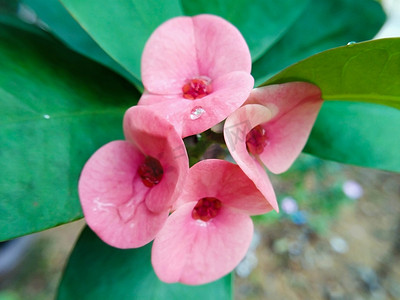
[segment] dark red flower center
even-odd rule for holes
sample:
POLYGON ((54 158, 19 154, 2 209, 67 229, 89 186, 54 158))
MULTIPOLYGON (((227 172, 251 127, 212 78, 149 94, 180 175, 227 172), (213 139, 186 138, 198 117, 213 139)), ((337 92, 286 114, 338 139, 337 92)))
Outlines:
POLYGON ((196 205, 192 211, 192 218, 196 220, 201 220, 205 222, 206 222, 217 216, 220 209, 222 205, 221 201, 213 197, 204 197, 198 201, 196 205))
POLYGON ((256 155, 261 154, 264 150, 265 146, 267 146, 268 142, 268 138, 266 130, 260 125, 258 125, 252 129, 246 136, 246 143, 247 149, 251 154, 256 155))
POLYGON ((147 156, 144 162, 139 166, 138 171, 137 171, 142 180, 143 184, 147 187, 152 187, 158 184, 161 180, 163 176, 163 169, 159 161, 151 156, 147 156))
POLYGON ((212 92, 212 88, 211 81, 209 78, 205 77, 198 77, 200 78, 195 78, 190 80, 182 87, 183 97, 183 98, 193 100, 205 97, 206 96, 212 92))

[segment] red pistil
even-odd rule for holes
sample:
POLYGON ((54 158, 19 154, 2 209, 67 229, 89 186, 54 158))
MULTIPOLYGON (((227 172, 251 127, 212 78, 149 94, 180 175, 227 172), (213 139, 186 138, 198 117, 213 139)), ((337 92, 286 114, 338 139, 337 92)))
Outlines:
POLYGON ((159 161, 151 156, 147 156, 144 163, 139 166, 138 171, 137 171, 142 180, 142 181, 145 186, 150 188, 158 184, 161 180, 163 176, 163 169, 159 161))
POLYGON ((267 146, 268 142, 268 138, 266 130, 260 125, 258 125, 252 129, 246 136, 246 142, 247 150, 254 155, 256 155, 261 154, 264 150, 265 146, 267 146))
POLYGON ((211 80, 205 77, 198 77, 200 78, 195 78, 190 80, 182 87, 183 97, 183 98, 191 100, 202 98, 206 96, 212 92, 212 89, 211 80))
POLYGON ((196 220, 201 220, 205 222, 206 222, 217 216, 218 213, 222 205, 221 201, 213 197, 204 197, 198 201, 196 205, 192 211, 192 218, 196 220))

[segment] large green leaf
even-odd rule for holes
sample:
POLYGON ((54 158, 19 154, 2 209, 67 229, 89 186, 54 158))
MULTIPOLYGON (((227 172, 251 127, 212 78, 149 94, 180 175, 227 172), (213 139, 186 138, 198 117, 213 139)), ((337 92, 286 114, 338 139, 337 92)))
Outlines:
POLYGON ((329 101, 324 103, 316 122, 304 151, 311 154, 327 159, 362 166, 400 172, 400 136, 398 132, 400 125, 400 110, 393 108, 376 104, 338 101, 329 101))
POLYGON ((277 43, 258 60, 253 65, 252 73, 256 80, 256 86, 262 83, 272 76, 286 67, 319 52, 332 48, 344 45, 351 41, 355 41, 359 42, 371 39, 379 30, 385 20, 385 15, 378 1, 372 0, 312 0, 310 4, 303 13, 287 32, 281 40, 277 43))
POLYGON ((77 181, 83 164, 96 149, 110 140, 122 138, 122 117, 125 109, 136 103, 139 96, 130 84, 112 72, 68 50, 58 43, 3 24, 0 28, 0 188, 0 240, 4 240, 55 226, 79 218, 82 214, 77 195, 77 181))
POLYGON ((307 81, 316 84, 322 90, 323 100, 341 100, 371 102, 387 105, 400 108, 400 38, 377 40, 344 46, 322 52, 295 64, 287 68, 270 79, 265 84, 281 83, 291 81, 307 81))
POLYGON ((72 17, 61 3, 57 0, 23 0, 24 3, 34 10, 40 19, 49 27, 48 30, 62 41, 73 50, 94 60, 114 70, 129 80, 141 89, 141 84, 138 78, 136 78, 130 73, 122 67, 100 48, 86 32, 72 17))
POLYGON ((219 15, 234 24, 241 32, 245 38, 249 46, 252 56, 253 61, 257 59, 281 37, 300 15, 310 2, 310 0, 284 0, 276 1, 254 0, 215 0, 217 1, 201 0, 196 1, 190 0, 182 0, 182 6, 186 14, 190 15, 194 15, 202 13, 209 13, 219 15))
POLYGON ((107 0, 59 0, 69 11, 72 15, 97 43, 116 61, 138 79, 140 79, 140 64, 142 51, 147 40, 156 27, 168 19, 182 14, 179 0, 115 0, 111 1, 107 0))
POLYGON ((151 244, 137 249, 122 250, 109 246, 101 241, 89 228, 85 228, 71 255, 59 288, 58 300, 68 300, 72 299, 91 300, 105 299, 156 300, 227 300, 232 298, 232 279, 231 275, 209 284, 198 286, 190 286, 179 284, 165 284, 157 278, 152 268, 150 260, 151 244))

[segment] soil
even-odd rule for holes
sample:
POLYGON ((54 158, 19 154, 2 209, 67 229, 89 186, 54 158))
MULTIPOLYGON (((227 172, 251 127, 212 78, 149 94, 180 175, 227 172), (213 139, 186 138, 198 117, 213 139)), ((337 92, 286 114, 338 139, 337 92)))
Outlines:
POLYGON ((296 299, 360 300, 369 299, 400 299, 400 175, 379 171, 353 167, 347 167, 346 172, 364 187, 364 195, 354 203, 341 206, 329 229, 323 233, 317 233, 306 224, 298 226, 286 219, 268 226, 259 225, 257 229, 261 237, 261 242, 256 251, 258 262, 257 266, 247 278, 236 277, 236 300, 283 299, 287 300, 296 299), (336 249, 331 245, 340 240, 343 247, 336 249))

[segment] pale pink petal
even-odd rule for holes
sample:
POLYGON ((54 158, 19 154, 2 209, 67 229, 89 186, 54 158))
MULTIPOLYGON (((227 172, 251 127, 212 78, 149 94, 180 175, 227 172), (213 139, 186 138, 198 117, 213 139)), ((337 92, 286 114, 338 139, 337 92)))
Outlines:
POLYGON ((233 71, 243 71, 250 73, 252 63, 249 49, 245 40, 237 28, 222 18, 214 15, 199 15, 194 17, 193 16, 194 31, 196 44, 196 48, 200 75, 208 76, 212 79, 233 71))
POLYGON ((126 139, 135 145, 141 152, 145 156, 150 156, 158 160, 163 168, 164 173, 160 183, 150 188, 146 196, 146 205, 152 211, 157 213, 171 207, 182 189, 189 167, 187 152, 183 142, 180 136, 176 131, 173 125, 146 106, 134 106, 125 113, 123 125, 126 139))
POLYGON ((194 100, 184 99, 181 95, 175 96, 167 95, 163 96, 146 93, 142 95, 139 104, 146 106, 151 106, 153 110, 157 112, 173 124, 176 130, 184 137, 200 133, 208 129, 222 121, 230 114, 243 104, 249 95, 253 87, 254 79, 250 74, 243 72, 232 72, 217 78, 212 82, 213 92, 202 98, 194 100))
POLYGON ((233 25, 218 16, 208 15, 200 15, 193 17, 179 17, 169 20, 158 27, 150 37, 146 44, 143 52, 141 68, 142 80, 146 90, 153 94, 181 94, 183 85, 189 80, 201 76, 206 76, 213 80, 225 74, 235 71, 243 71, 250 74, 251 66, 251 56, 247 45, 242 35, 233 25))
POLYGON ((253 89, 245 104, 260 104, 267 107, 273 111, 275 117, 279 117, 293 109, 293 108, 306 102, 322 102, 320 89, 315 85, 305 82, 287 82, 289 83, 278 84, 265 86, 253 89))
POLYGON ((227 207, 222 206, 217 216, 208 222, 197 221, 192 218, 191 214, 196 202, 191 202, 182 206, 171 215, 153 243, 152 254, 152 263, 156 274, 163 281, 168 283, 179 282, 192 285, 202 284, 211 282, 231 272, 238 264, 245 255, 252 239, 253 229, 253 224, 250 217, 227 207))
POLYGON ((285 84, 273 85, 254 89, 246 103, 256 103, 261 104, 271 109, 274 113, 273 118, 261 126, 266 130, 268 138, 268 144, 259 156, 261 160, 270 171, 274 173, 282 173, 288 169, 301 152, 306 143, 323 101, 321 98, 321 92, 317 86, 303 82, 294 82, 285 84))
POLYGON ((183 125, 186 119, 190 119, 190 115, 193 108, 193 100, 190 101, 186 99, 183 99, 181 95, 177 96, 165 95, 158 95, 150 94, 145 92, 141 97, 138 106, 147 106, 155 112, 164 117, 167 121, 172 123, 175 129, 182 138, 183 125))
POLYGON ((165 222, 168 215, 168 210, 155 214, 148 209, 144 202, 148 189, 137 179, 137 168, 143 162, 144 157, 136 147, 125 141, 115 141, 107 144, 94 153, 83 168, 79 182, 79 195, 86 222, 103 241, 115 247, 122 248, 134 248, 143 246, 152 240, 165 222))
POLYGON ((256 186, 269 202, 273 209, 279 211, 274 190, 266 172, 262 166, 262 164, 249 154, 246 147, 246 135, 252 128, 271 119, 273 113, 269 109, 261 105, 255 104, 249 104, 240 108, 227 118, 224 127, 224 136, 226 144, 233 158, 247 176, 253 181, 256 186))
POLYGON ((190 168, 188 177, 185 183, 185 187, 184 191, 176 203, 177 207, 187 202, 197 201, 205 197, 213 197, 218 199, 225 205, 239 210, 243 213, 253 215, 266 213, 271 211, 272 207, 260 191, 250 179, 246 176, 238 165, 223 160, 213 159, 207 159, 199 162, 190 168))
POLYGON ((152 34, 147 42, 143 51, 141 63, 141 75, 144 86, 149 92, 156 94, 181 94, 183 85, 190 79, 199 75, 199 73, 192 17, 178 17, 169 20, 158 27, 152 34))

